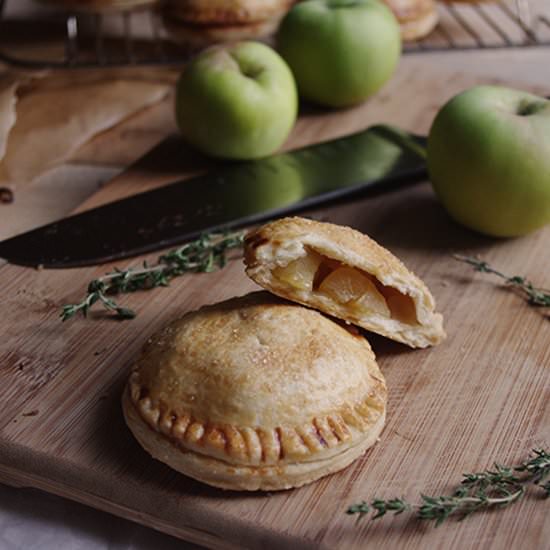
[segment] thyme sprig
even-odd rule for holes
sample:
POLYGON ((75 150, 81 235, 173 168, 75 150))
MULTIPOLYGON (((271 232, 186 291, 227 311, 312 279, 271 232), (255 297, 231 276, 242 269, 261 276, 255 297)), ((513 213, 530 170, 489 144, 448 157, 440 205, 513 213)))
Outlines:
POLYGON ((508 285, 517 289, 522 293, 527 301, 531 306, 542 307, 550 307, 550 290, 536 287, 527 279, 521 276, 509 276, 493 268, 486 262, 473 257, 458 255, 454 255, 455 259, 466 263, 474 267, 476 271, 495 275, 505 281, 508 285))
POLYGON ((540 485, 546 498, 550 496, 550 481, 543 482, 550 474, 550 454, 544 449, 535 449, 529 459, 514 468, 495 464, 494 469, 472 474, 464 474, 462 482, 451 495, 433 497, 421 494, 421 503, 411 504, 401 497, 385 500, 377 498, 369 502, 364 501, 350 506, 346 514, 355 515, 360 519, 372 513, 371 519, 377 519, 390 512, 396 515, 406 512, 413 512, 418 519, 435 521, 436 527, 453 515, 463 519, 471 514, 485 509, 509 506, 524 496, 528 484, 540 485))
POLYGON ((93 304, 100 303, 108 310, 113 312, 118 319, 132 319, 137 315, 133 310, 121 306, 109 296, 167 286, 173 278, 189 273, 204 272, 210 272, 224 267, 229 259, 227 254, 230 250, 242 247, 245 231, 231 233, 203 235, 196 240, 188 243, 159 257, 155 265, 148 265, 146 261, 141 268, 129 268, 122 270, 117 268, 103 276, 90 282, 87 289, 87 295, 80 303, 64 305, 60 315, 63 322, 81 312, 85 317, 93 304))

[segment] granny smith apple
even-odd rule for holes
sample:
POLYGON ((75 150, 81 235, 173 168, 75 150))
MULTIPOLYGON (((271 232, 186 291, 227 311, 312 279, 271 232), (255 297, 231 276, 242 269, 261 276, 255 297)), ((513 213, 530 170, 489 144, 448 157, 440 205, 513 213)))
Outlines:
POLYGON ((228 45, 220 45, 207 49, 190 62, 183 72, 178 82, 176 92, 176 120, 181 132, 186 140, 204 153, 214 156, 233 159, 251 159, 266 156, 278 149, 288 136, 296 120, 298 103, 296 85, 292 74, 286 63, 273 49, 261 43, 253 42, 241 42, 228 45))
POLYGON ((470 228, 489 235, 506 237, 523 235, 550 222, 550 101, 522 91, 496 86, 480 86, 465 91, 451 99, 438 113, 430 130, 427 153, 429 173, 435 191, 450 214, 459 222, 470 228))
POLYGON ((333 107, 349 106, 363 101, 378 90, 392 75, 397 66, 401 52, 400 26, 390 9, 379 0, 307 0, 297 4, 290 10, 281 23, 277 36, 278 49, 293 71, 300 95, 307 99, 320 104, 333 107))

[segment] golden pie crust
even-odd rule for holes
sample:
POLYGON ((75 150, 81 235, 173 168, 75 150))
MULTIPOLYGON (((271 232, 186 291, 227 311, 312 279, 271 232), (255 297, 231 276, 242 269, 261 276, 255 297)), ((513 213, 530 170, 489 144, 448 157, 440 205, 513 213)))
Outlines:
POLYGON ((259 285, 280 296, 313 308, 415 348, 438 344, 445 338, 442 315, 435 312, 435 300, 425 284, 411 272, 392 254, 367 236, 351 228, 296 217, 281 219, 263 226, 247 236, 245 240, 245 261, 247 274, 259 285))
POLYGON ((186 22, 202 24, 214 24, 223 25, 244 24, 262 21, 282 16, 293 4, 295 0, 168 0, 165 5, 172 16, 186 22))
POLYGON ((386 407, 386 385, 369 344, 357 331, 351 331, 318 312, 280 299, 266 292, 257 292, 192 312, 173 322, 149 339, 129 378, 123 397, 123 408, 127 424, 139 442, 152 456, 191 477, 217 487, 239 490, 278 490, 297 487, 345 467, 375 443, 384 424, 386 407))
POLYGON ((223 25, 213 24, 198 24, 186 23, 172 17, 166 11, 163 15, 163 24, 169 36, 172 41, 192 49, 201 49, 215 44, 229 42, 235 42, 243 40, 261 40, 266 39, 275 33, 280 22, 280 18, 275 18, 267 20, 252 22, 244 24, 227 24, 223 25))
POLYGON ((383 0, 390 8, 396 17, 400 25, 402 39, 406 41, 419 39, 427 35, 434 29, 438 22, 439 18, 434 0, 383 0))

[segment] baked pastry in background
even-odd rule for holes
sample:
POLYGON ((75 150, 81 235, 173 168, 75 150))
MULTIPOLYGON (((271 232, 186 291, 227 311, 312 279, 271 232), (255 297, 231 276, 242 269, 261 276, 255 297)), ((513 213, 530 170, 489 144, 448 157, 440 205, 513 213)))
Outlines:
POLYGON ((166 4, 174 17, 190 23, 217 24, 221 25, 230 24, 245 24, 253 22, 264 21, 268 19, 279 17, 287 11, 295 0, 166 0, 166 4))
POLYGON ((187 313, 149 339, 131 374, 123 396, 123 408, 127 424, 141 445, 154 457, 186 475, 217 487, 238 490, 279 490, 297 487, 344 468, 376 442, 384 424, 386 407, 386 385, 367 340, 318 312, 280 299, 266 292, 257 292, 187 313))
POLYGON ((247 274, 259 285, 280 296, 316 309, 412 347, 425 347, 439 343, 445 336, 441 315, 435 312, 435 301, 428 288, 393 255, 367 236, 351 228, 296 217, 281 219, 263 226, 245 238, 245 261, 247 274))
POLYGON ((171 39, 186 46, 196 49, 202 48, 216 43, 252 39, 265 39, 274 34, 282 18, 290 8, 295 0, 169 0, 164 4, 163 15, 163 23, 171 39))
POLYGON ((180 21, 170 16, 169 12, 163 12, 163 24, 171 40, 192 49, 201 49, 209 46, 215 44, 227 42, 234 42, 244 40, 262 40, 274 34, 278 27, 280 19, 272 19, 264 21, 251 22, 246 24, 226 24, 222 25, 214 24, 191 24, 180 21))
POLYGON ((434 29, 438 22, 439 18, 434 0, 383 0, 391 9, 399 22, 401 30, 401 37, 405 41, 417 40, 427 35, 434 29))
POLYGON ((39 0, 41 3, 50 5, 67 10, 81 11, 102 12, 122 11, 146 7, 159 3, 159 0, 39 0))

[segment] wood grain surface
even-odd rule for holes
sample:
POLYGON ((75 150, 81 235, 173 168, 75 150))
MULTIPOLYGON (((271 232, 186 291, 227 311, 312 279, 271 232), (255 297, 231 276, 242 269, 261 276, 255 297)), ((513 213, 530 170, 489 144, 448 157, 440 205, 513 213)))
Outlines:
MULTIPOLYGON (((140 313, 133 321, 117 322, 99 313, 62 324, 59 319, 60 306, 81 299, 88 281, 111 269, 111 265, 69 270, 36 270, 7 265, 0 266, 2 312, 0 354, 0 481, 17 485, 32 486, 79 501, 211 548, 534 548, 543 548, 549 541, 548 503, 530 493, 523 501, 506 510, 485 513, 435 529, 403 516, 359 523, 344 513, 350 503, 376 496, 416 498, 421 493, 440 494, 458 482, 463 472, 485 469, 495 461, 512 464, 525 459, 530 449, 550 444, 550 382, 549 319, 546 312, 528 307, 515 293, 452 259, 452 252, 477 254, 508 273, 527 274, 536 284, 548 286, 549 228, 515 240, 495 240, 476 235, 451 222, 435 199, 428 183, 387 195, 310 214, 363 230, 395 253, 429 285, 444 316, 448 339, 435 349, 417 350, 368 334, 389 386, 388 420, 379 443, 347 469, 301 489, 269 494, 232 493, 213 489, 178 474, 150 458, 135 441, 121 419, 120 396, 128 371, 147 337, 173 317, 197 307, 256 289, 236 259, 221 272, 188 276, 172 282, 171 287, 123 297, 122 301, 140 313)), ((347 133, 377 121, 392 122, 410 130, 426 132, 437 108, 451 95, 475 82, 472 77, 403 69, 380 95, 359 108, 334 113, 307 108, 286 147, 290 148, 347 133)), ((175 139, 167 141, 85 203, 83 209, 166 183, 209 166, 175 139)))

